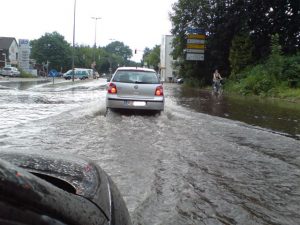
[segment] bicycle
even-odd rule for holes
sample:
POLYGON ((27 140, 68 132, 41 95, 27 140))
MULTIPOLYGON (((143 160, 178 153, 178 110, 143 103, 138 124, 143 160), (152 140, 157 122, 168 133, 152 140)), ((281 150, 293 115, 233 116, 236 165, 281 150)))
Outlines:
POLYGON ((223 90, 221 80, 218 80, 213 82, 212 93, 215 94, 219 95, 223 93, 223 90))

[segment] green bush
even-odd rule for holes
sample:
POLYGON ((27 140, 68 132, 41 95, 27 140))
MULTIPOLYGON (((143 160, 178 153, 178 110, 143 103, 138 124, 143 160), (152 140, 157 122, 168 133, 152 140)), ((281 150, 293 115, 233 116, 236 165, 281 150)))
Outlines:
POLYGON ((20 70, 20 74, 21 72, 20 77, 23 78, 33 78, 35 77, 31 74, 22 70, 20 70))
POLYGON ((263 95, 267 94, 269 95, 273 93, 274 92, 274 88, 276 85, 276 80, 273 75, 268 74, 267 70, 262 66, 264 65, 257 65, 250 70, 248 71, 244 74, 245 78, 241 79, 238 85, 239 86, 235 86, 231 85, 231 88, 233 88, 243 95, 253 94, 256 95, 263 95))
POLYGON ((281 80, 289 81, 288 82, 288 86, 293 87, 300 87, 300 54, 298 54, 294 56, 287 57, 284 59, 283 72, 281 78, 280 76, 281 80))
POLYGON ((259 95, 273 96, 286 97, 290 97, 294 98, 299 97, 299 91, 296 87, 300 87, 300 51, 298 54, 291 56, 285 56, 282 54, 281 47, 279 44, 279 35, 273 35, 271 42, 271 53, 269 57, 264 64, 260 64, 255 66, 250 66, 246 67, 232 78, 225 87, 229 89, 229 91, 240 93, 246 95, 250 94, 259 95), (290 87, 295 88, 292 91, 290 87))

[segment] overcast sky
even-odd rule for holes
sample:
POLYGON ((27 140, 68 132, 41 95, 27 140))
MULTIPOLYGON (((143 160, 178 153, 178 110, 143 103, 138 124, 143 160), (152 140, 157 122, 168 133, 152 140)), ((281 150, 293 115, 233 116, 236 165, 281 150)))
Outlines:
MULTIPOLYGON (((139 61, 145 47, 153 48, 156 44, 160 46, 162 35, 170 34, 171 24, 169 18, 169 14, 172 4, 177 0, 80 0, 76 0, 76 28, 75 43, 93 46, 95 39, 95 21, 90 17, 102 17, 97 22, 97 46, 105 46, 114 40, 120 41, 127 45, 133 50, 138 49, 138 54, 133 57, 133 60, 139 61)), ((73 20, 74 0, 0 0, 1 11, 0 16, 1 25, 0 30, 0 36, 9 37, 14 37, 17 39, 27 39, 31 40, 39 38, 47 32, 49 33, 56 31, 64 36, 69 43, 72 43, 73 37, 73 20)))

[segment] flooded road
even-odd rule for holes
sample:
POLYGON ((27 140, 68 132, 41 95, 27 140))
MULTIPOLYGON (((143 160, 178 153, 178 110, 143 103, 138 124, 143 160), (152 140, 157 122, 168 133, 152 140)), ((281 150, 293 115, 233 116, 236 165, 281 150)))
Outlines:
POLYGON ((199 113, 199 100, 204 109, 208 101, 203 93, 200 97, 190 92, 183 93, 178 85, 165 84, 166 103, 164 112, 160 115, 136 113, 109 112, 105 117, 105 80, 56 83, 27 83, 24 89, 7 83, 0 82, 0 150, 43 151, 56 154, 74 154, 87 157, 97 162, 116 182, 127 203, 134 225, 148 225, 237 224, 300 224, 300 160, 299 121, 297 117, 288 118, 297 124, 291 131, 280 130, 270 131, 271 127, 248 126, 247 121, 241 122, 229 119, 234 113, 233 108, 243 108, 232 102, 228 105, 222 104, 226 100, 218 99, 216 103, 227 110, 215 110, 215 116, 199 113))
POLYGON ((173 95, 176 97, 178 104, 182 105, 196 111, 216 116, 244 122, 256 126, 261 127, 290 136, 294 138, 300 139, 300 104, 292 102, 284 101, 277 99, 272 99, 256 97, 236 96, 222 94, 222 96, 214 95, 208 90, 201 90, 177 87, 178 88, 174 88, 173 95))

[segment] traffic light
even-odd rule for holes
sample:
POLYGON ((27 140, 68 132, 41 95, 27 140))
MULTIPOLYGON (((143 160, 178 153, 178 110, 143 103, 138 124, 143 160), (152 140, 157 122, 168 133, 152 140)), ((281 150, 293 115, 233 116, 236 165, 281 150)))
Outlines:
POLYGON ((137 49, 135 49, 135 54, 137 54, 137 49))

